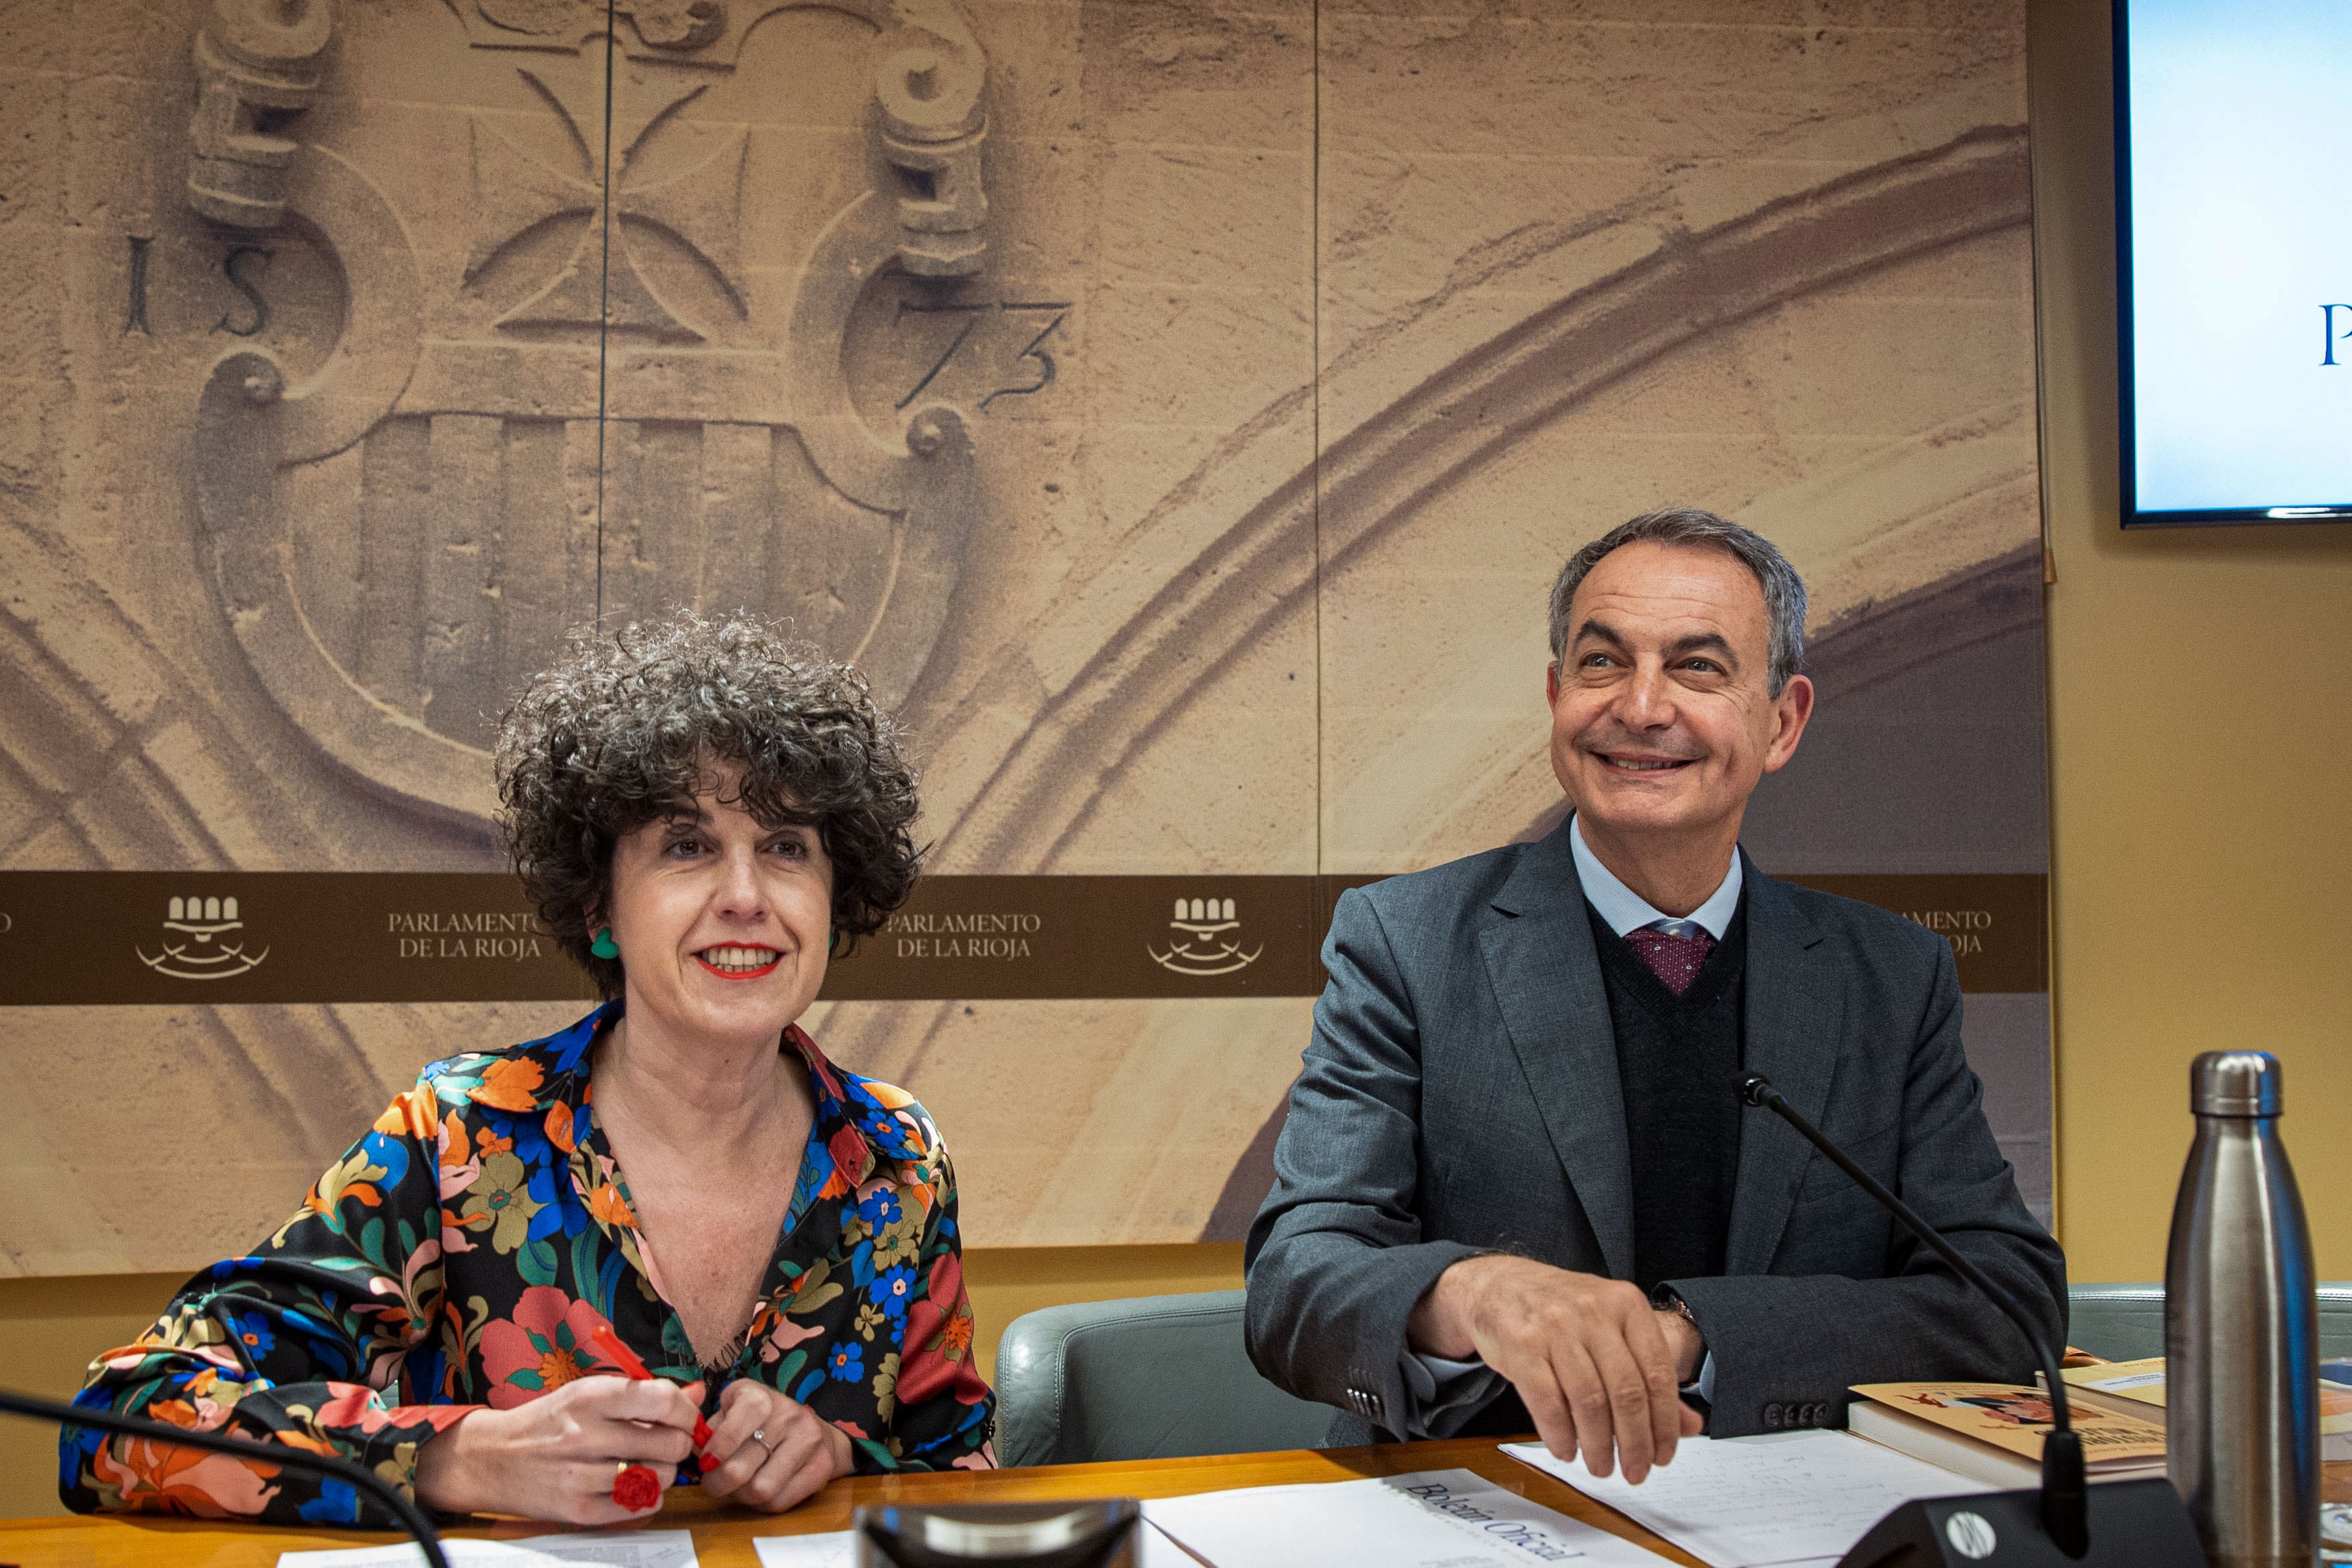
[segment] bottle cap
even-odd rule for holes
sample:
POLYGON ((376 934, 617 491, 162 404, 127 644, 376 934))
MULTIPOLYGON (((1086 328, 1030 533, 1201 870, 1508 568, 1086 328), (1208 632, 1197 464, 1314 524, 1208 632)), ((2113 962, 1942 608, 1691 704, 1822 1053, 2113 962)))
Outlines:
POLYGON ((2277 1116, 2281 1111, 2282 1064, 2270 1053, 2255 1051, 2210 1051, 2196 1057, 2190 1071, 2191 1108, 2194 1114, 2252 1117, 2277 1116))

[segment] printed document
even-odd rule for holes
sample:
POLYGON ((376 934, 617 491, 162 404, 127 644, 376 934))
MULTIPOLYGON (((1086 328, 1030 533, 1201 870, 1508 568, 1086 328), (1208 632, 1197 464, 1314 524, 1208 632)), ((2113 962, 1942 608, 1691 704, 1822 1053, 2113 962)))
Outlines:
POLYGON ((1192 1554, 1216 1568, 1290 1568, 1307 1563, 1352 1564, 1354 1568, 1494 1568, 1579 1562, 1580 1568, 1668 1568, 1665 1560, 1621 1538, 1543 1508, 1463 1469, 1366 1479, 1243 1489, 1145 1501, 1146 1517, 1192 1554))
POLYGON ((752 1542, 761 1568, 853 1568, 855 1531, 841 1531, 782 1536, 755 1537, 752 1542))
POLYGON ((1983 1492, 1983 1485, 1842 1431, 1799 1431, 1731 1439, 1682 1438, 1671 1465, 1653 1469, 1640 1486, 1628 1485, 1619 1472, 1596 1479, 1579 1460, 1559 1461, 1538 1443, 1505 1444, 1503 1451, 1603 1502, 1717 1568, 1754 1568, 1841 1557, 1884 1515, 1910 1500, 1983 1492))
MULTIPOLYGON (((443 1537, 442 1547, 452 1568, 699 1568, 691 1535, 688 1530, 561 1532, 513 1541, 443 1537)), ((391 1546, 282 1552, 278 1568, 425 1568, 423 1550, 411 1542, 391 1546)))

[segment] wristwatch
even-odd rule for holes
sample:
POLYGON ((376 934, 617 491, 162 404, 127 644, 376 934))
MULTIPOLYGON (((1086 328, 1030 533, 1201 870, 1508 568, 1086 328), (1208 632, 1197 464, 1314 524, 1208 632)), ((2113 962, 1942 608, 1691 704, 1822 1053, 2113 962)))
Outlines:
POLYGON ((1654 1291, 1651 1303, 1656 1311, 1673 1312, 1690 1324, 1695 1331, 1699 1333, 1703 1343, 1705 1339, 1704 1333, 1688 1304, 1672 1287, 1662 1283, 1654 1291))
MULTIPOLYGON (((1706 1364, 1706 1335, 1686 1301, 1669 1286, 1661 1283, 1652 1293, 1652 1305, 1655 1310, 1675 1314, 1689 1324, 1699 1340, 1702 1351, 1701 1369, 1706 1364)), ((1700 1385, 1695 1381, 1682 1385, 1682 1391, 1686 1396, 1693 1394, 1700 1385)))

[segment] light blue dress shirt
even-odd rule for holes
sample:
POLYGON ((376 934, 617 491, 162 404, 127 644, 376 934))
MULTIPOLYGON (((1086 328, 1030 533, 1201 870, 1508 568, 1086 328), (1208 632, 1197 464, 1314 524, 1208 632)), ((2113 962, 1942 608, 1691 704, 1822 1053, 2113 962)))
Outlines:
MULTIPOLYGON (((1610 871, 1589 848, 1578 820, 1572 817, 1569 827, 1573 857, 1585 897, 1618 936, 1654 925, 1680 936, 1696 935, 1695 926, 1719 942, 1737 910, 1745 880, 1740 858, 1736 850, 1727 871, 1716 891, 1686 917, 1671 917, 1653 905, 1610 871)), ((1458 1361, 1413 1351, 1407 1345, 1401 1366, 1412 1404, 1402 1435, 1419 1438, 1429 1435, 1428 1421, 1445 1411, 1485 1399, 1499 1379, 1482 1361, 1458 1361)), ((1709 1351, 1694 1383, 1685 1388, 1711 1401, 1715 1377, 1714 1356, 1709 1351)))
POLYGON ((1744 884, 1744 874, 1739 856, 1735 851, 1727 872, 1716 891, 1689 915, 1679 920, 1658 910, 1611 872, 1590 849, 1580 831, 1580 821, 1572 818, 1570 826, 1572 853, 1585 896, 1618 936, 1650 925, 1661 925, 1680 935, 1691 935, 1688 926, 1701 927, 1719 942, 1735 914, 1744 884))

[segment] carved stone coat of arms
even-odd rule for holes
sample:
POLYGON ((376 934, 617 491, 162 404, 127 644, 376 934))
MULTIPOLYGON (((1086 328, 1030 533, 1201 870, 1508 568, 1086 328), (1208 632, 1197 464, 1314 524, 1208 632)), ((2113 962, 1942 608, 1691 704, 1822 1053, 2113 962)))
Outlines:
MULTIPOLYGON (((447 0, 446 10, 365 8, 344 0, 210 0, 188 45, 198 80, 182 200, 208 226, 237 301, 208 335, 225 350, 204 374, 192 465, 216 603, 272 701, 335 767, 407 809, 479 823, 489 812, 487 730, 498 708, 572 623, 694 606, 772 612, 863 668, 886 703, 905 697, 939 638, 975 512, 973 423, 993 400, 1030 396, 1051 382, 1058 301, 972 298, 992 241, 986 173, 990 66, 956 0, 848 0, 826 5, 821 28, 766 26, 803 0, 447 0), (944 373, 984 319, 1013 350, 995 382, 944 373), (832 69, 782 68, 779 49, 830 48, 832 69)), ((132 329, 152 331, 143 271, 133 278, 132 329)))

